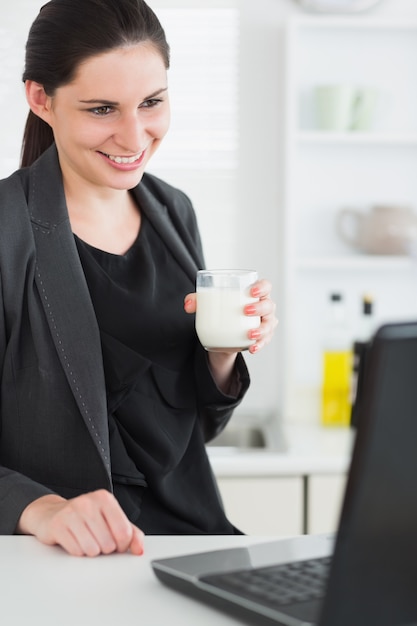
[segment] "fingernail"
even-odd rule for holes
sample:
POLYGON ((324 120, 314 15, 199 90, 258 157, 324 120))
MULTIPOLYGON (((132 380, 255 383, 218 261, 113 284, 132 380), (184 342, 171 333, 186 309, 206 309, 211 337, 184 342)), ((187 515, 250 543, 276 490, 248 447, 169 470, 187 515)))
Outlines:
POLYGON ((255 315, 256 313, 256 307, 253 305, 249 305, 245 307, 245 314, 248 315, 255 315))

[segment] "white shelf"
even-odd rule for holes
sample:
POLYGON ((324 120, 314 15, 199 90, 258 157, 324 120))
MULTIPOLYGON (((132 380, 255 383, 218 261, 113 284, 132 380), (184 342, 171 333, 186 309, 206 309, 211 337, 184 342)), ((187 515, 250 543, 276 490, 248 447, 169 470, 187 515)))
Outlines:
POLYGON ((379 271, 396 270, 400 271, 417 269, 417 260, 402 256, 367 256, 331 257, 304 257, 298 258, 295 264, 296 269, 305 271, 314 270, 351 271, 379 271))
POLYGON ((385 145, 389 146, 402 145, 406 146, 417 147, 417 133, 412 133, 408 134, 402 133, 371 133, 349 132, 344 133, 307 130, 304 131, 299 131, 296 136, 297 141, 304 144, 337 144, 358 145, 362 144, 369 145, 385 145))
POLYGON ((292 20, 294 27, 298 28, 321 29, 343 29, 362 30, 371 29, 375 31, 382 30, 400 30, 411 31, 417 29, 417 21, 414 19, 406 20, 402 19, 369 17, 362 15, 330 16, 324 16, 316 15, 297 17, 292 20))

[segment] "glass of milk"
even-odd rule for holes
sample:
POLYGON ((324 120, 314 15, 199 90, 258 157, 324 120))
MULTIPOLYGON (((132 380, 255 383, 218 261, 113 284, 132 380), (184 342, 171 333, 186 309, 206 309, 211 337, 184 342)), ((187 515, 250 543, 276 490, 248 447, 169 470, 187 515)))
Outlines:
POLYGON ((244 306, 259 300, 250 296, 250 288, 258 279, 257 272, 252 270, 241 270, 219 269, 216 270, 201 270, 197 272, 196 285, 197 300, 196 319, 196 331, 200 341, 206 350, 213 351, 234 350, 238 351, 247 350, 255 341, 248 338, 248 331, 260 326, 260 317, 244 315, 244 306))

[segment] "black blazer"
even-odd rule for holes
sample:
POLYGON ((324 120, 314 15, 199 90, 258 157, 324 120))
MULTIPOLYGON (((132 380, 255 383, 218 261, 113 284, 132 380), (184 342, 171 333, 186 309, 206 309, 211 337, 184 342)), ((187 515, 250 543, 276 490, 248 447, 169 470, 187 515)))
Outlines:
MULTIPOLYGON (((51 146, 30 168, 21 169, 0 183, 0 514, 0 534, 12 534, 22 511, 34 499, 53 491, 67 497, 100 488, 112 490, 106 396, 99 332, 92 304, 72 233, 63 190, 62 178, 55 146, 51 146)), ((153 176, 145 174, 140 184, 132 191, 139 205, 193 282, 196 270, 203 267, 203 256, 195 215, 189 199, 182 193, 153 176)), ((223 428, 239 401, 217 392, 217 402, 203 408, 200 417, 206 438, 212 437, 223 428)), ((249 383, 243 360, 239 354, 238 367, 246 389, 249 383)))

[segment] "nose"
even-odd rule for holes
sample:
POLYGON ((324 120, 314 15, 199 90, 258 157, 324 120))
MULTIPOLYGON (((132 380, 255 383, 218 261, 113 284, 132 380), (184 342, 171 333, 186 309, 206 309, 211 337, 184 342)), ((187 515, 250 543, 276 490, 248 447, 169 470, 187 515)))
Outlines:
POLYGON ((126 114, 119 120, 115 134, 115 140, 118 145, 125 150, 133 154, 134 154, 143 149, 146 143, 147 132, 144 124, 137 113, 135 114, 126 114))

